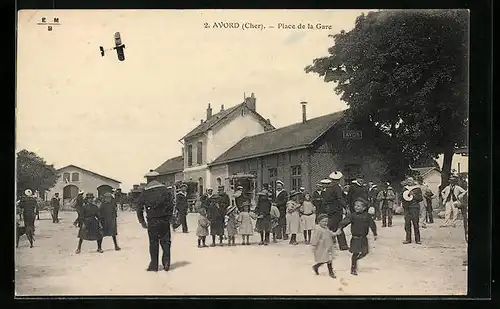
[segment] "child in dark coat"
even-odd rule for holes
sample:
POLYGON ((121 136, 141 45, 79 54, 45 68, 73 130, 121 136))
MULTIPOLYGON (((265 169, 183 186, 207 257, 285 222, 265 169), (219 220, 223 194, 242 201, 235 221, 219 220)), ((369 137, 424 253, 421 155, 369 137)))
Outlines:
POLYGON ((376 225, 373 219, 373 216, 369 214, 366 210, 368 204, 367 200, 359 196, 354 202, 354 208, 355 212, 349 214, 340 222, 338 230, 333 234, 339 235, 343 232, 342 229, 351 224, 351 232, 352 236, 350 244, 350 251, 352 254, 351 263, 351 275, 357 275, 357 261, 368 254, 368 240, 367 236, 370 228, 376 241, 377 235, 376 225))

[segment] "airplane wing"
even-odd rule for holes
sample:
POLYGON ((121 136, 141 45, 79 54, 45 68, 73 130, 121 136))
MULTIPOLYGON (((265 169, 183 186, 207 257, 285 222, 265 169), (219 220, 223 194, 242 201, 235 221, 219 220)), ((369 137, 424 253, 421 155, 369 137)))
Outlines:
POLYGON ((115 38, 115 43, 116 47, 115 47, 119 61, 124 61, 125 59, 124 51, 125 45, 122 44, 121 37, 119 32, 116 32, 114 36, 115 38))

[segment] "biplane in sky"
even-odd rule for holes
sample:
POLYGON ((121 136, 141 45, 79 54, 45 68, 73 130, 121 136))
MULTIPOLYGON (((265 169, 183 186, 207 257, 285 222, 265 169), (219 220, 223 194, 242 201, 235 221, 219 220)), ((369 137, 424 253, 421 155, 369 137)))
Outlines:
POLYGON ((122 42, 121 37, 119 32, 114 33, 115 47, 111 48, 105 50, 103 46, 98 47, 100 48, 100 50, 102 58, 105 54, 105 51, 116 50, 119 62, 120 61, 124 61, 125 59, 124 51, 125 47, 124 43, 123 45, 122 42))

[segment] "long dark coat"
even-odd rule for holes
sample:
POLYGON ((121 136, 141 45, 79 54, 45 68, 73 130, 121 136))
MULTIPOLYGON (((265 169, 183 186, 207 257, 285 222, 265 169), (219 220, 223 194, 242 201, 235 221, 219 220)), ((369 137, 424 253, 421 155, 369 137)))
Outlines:
POLYGON ((212 201, 209 205, 208 211, 207 214, 208 219, 210 222, 210 229, 211 235, 224 235, 224 222, 226 210, 221 207, 220 208, 218 202, 216 202, 216 199, 212 199, 212 201))
POLYGON ((178 192, 176 198, 176 207, 179 213, 179 215, 187 215, 188 209, 188 204, 187 195, 181 192, 178 192))
POLYGON ((100 207, 100 221, 103 229, 102 230, 103 236, 117 236, 117 205, 114 200, 109 202, 103 202, 100 207))
POLYGON ((279 222, 280 226, 286 226, 286 205, 288 201, 288 192, 284 190, 274 197, 274 202, 279 210, 280 214, 279 222))
POLYGON ((31 197, 23 196, 20 200, 19 207, 22 211, 23 216, 23 220, 26 227, 34 227, 35 223, 37 204, 37 203, 36 199, 31 197))
POLYGON ((102 237, 102 231, 99 219, 100 215, 100 210, 98 206, 92 203, 85 203, 80 209, 77 221, 79 225, 80 229, 79 228, 78 238, 91 241, 101 239, 102 237))
POLYGON ((261 196, 259 195, 258 201, 255 209, 255 213, 256 213, 258 217, 256 223, 256 228, 258 232, 262 231, 269 232, 271 231, 271 214, 270 216, 271 208, 271 202, 268 198, 267 196, 261 196))
POLYGON ((323 191, 319 191, 317 190, 312 193, 312 202, 315 207, 317 215, 318 214, 324 213, 323 204, 323 191))

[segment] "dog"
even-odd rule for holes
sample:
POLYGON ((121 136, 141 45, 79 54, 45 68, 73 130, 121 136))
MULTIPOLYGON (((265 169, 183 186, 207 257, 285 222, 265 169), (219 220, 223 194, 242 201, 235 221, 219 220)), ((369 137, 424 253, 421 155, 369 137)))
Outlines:
POLYGON ((17 223, 16 221, 16 248, 19 248, 19 244, 20 238, 22 235, 26 235, 30 243, 30 248, 33 248, 33 244, 35 240, 34 237, 33 228, 26 228, 25 226, 21 226, 18 221, 17 223))

